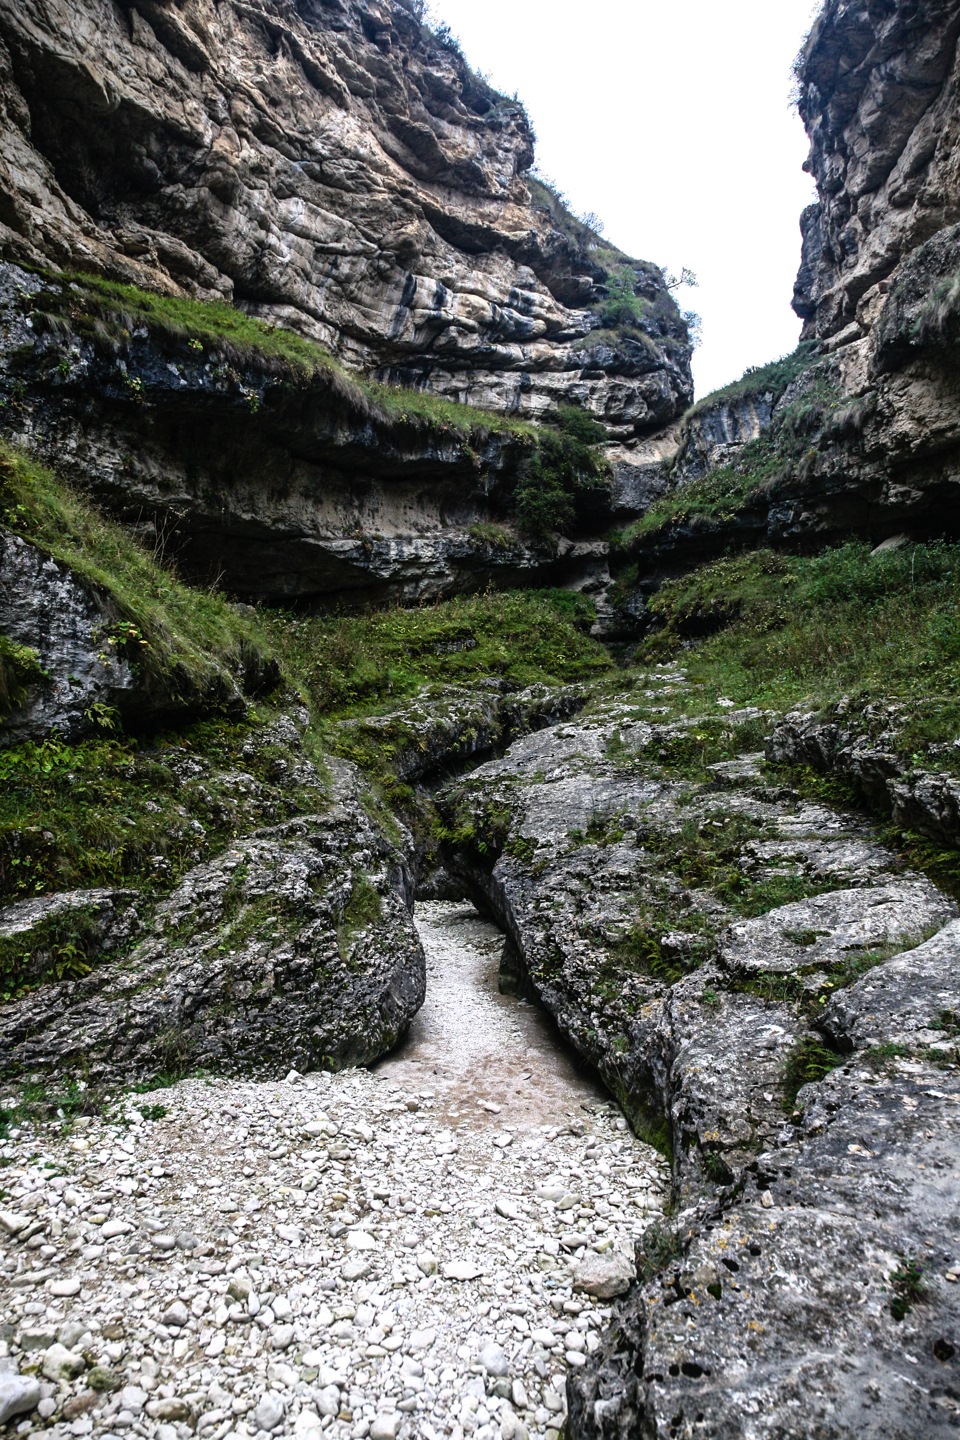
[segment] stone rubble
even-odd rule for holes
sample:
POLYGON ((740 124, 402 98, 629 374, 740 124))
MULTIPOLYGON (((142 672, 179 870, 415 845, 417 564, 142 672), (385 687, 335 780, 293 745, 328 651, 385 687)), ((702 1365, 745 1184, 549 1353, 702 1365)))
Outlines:
MULTIPOLYGON (((667 1174, 659 1156, 633 1139, 614 1105, 571 1088, 564 1108, 553 1076, 549 1118, 538 1108, 523 1117, 476 1094, 467 1064, 460 1087, 434 1044, 418 1087, 398 1083, 391 1073, 415 1069, 416 1053, 380 1070, 289 1076, 280 1082, 193 1078, 149 1094, 127 1094, 103 1117, 13 1130, 0 1147, 0 1417, 13 1417, 12 1433, 187 1440, 262 1440, 271 1435, 387 1440, 472 1436, 479 1440, 558 1440, 565 1419, 565 1376, 597 1351, 610 1312, 589 1275, 630 1274, 634 1239, 663 1207, 667 1174)), ((485 1007, 468 1003, 449 1027, 447 1062, 456 1055, 468 1027, 476 1055, 485 1007)), ((516 1013, 533 1007, 490 996, 493 1047, 516 1013)), ((430 952, 430 924, 464 907, 434 904, 420 926, 430 952)), ((536 1086, 536 1070, 527 1057, 525 1075, 536 1086)), ((457 931, 446 928, 447 958, 457 931)))

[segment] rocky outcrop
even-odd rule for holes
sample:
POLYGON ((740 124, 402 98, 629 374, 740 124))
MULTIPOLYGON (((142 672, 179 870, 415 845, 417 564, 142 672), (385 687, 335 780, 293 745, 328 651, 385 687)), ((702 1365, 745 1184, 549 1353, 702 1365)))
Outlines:
POLYGON ((148 729, 210 711, 241 715, 247 706, 244 692, 276 684, 277 670, 270 666, 247 686, 224 665, 200 676, 168 675, 164 682, 129 655, 139 647, 130 643, 131 625, 111 596, 18 535, 0 528, 0 633, 34 657, 35 667, 22 683, 17 703, 0 716, 0 747, 54 735, 67 742, 94 732, 103 719, 128 723, 131 729, 148 729))
POLYGON ((625 636, 643 627, 643 596, 661 582, 731 550, 758 546, 813 551, 857 536, 880 544, 896 535, 955 538, 960 459, 957 374, 953 358, 960 305, 960 182, 957 170, 959 17, 944 0, 901 6, 855 0, 827 0, 798 62, 799 106, 812 143, 808 165, 817 183, 819 201, 803 215, 804 254, 794 298, 809 343, 808 371, 768 403, 748 380, 705 401, 684 423, 664 494, 678 493, 656 522, 636 529, 611 566, 625 593, 614 596, 611 629, 625 636))
POLYGON ((8 437, 73 481, 201 584, 217 583, 247 600, 412 603, 449 594, 527 585, 586 584, 606 567, 606 544, 599 537, 613 509, 606 486, 594 490, 567 538, 520 532, 515 515, 517 486, 536 456, 536 432, 466 409, 432 412, 383 404, 334 367, 300 370, 253 346, 243 349, 129 319, 123 344, 104 332, 91 297, 68 297, 66 319, 58 314, 64 287, 0 263, 0 427, 8 437), (51 323, 41 305, 52 297, 59 309, 51 323))
POLYGON ((735 458, 745 444, 757 439, 771 425, 775 405, 781 396, 772 388, 761 388, 756 391, 748 390, 728 397, 721 392, 716 401, 711 403, 709 398, 684 419, 681 429, 679 449, 672 468, 678 484, 689 483, 735 458))
MULTIPOLYGON (((318 811, 238 839, 216 858, 190 871, 145 925, 141 939, 132 934, 118 959, 111 945, 89 946, 85 977, 43 985, 0 1011, 0 1066, 5 1077, 70 1073, 113 1084, 205 1067, 227 1074, 367 1064, 392 1048, 423 1001, 425 978, 424 956, 412 920, 412 885, 404 855, 367 813, 376 809, 354 766, 333 761, 333 787, 328 799, 314 774, 318 811)), ((49 923, 51 905, 81 913, 103 908, 101 893, 54 898, 32 924, 49 923)), ((30 942, 22 904, 0 914, 0 943, 30 942)))
POLYGON ((530 176, 534 140, 521 104, 495 92, 469 69, 454 43, 423 25, 413 0, 267 0, 264 4, 93 0, 27 0, 0 13, 0 241, 9 257, 68 269, 93 270, 164 291, 227 299, 255 314, 322 340, 354 367, 477 405, 536 418, 559 403, 582 403, 625 440, 670 421, 691 398, 688 333, 659 270, 613 251, 530 176), (628 277, 630 324, 610 313, 611 284, 622 290, 628 277))
POLYGON ((960 782, 954 773, 957 742, 953 737, 939 746, 941 764, 950 767, 937 770, 925 769, 918 754, 910 753, 903 736, 903 722, 916 708, 898 704, 858 706, 848 698, 825 713, 795 712, 779 720, 768 742, 767 753, 771 760, 789 765, 807 766, 846 782, 874 807, 891 815, 895 825, 952 847, 960 847, 960 782))
POLYGON ((647 690, 519 743, 446 794, 448 861, 508 933, 507 970, 534 991, 624 1104, 641 1133, 672 1147, 678 1213, 637 1252, 642 1280, 618 1313, 603 1353, 569 1379, 572 1436, 743 1436, 746 1416, 756 1437, 948 1434, 958 1418, 948 1374, 960 1327, 952 1206, 937 1177, 957 1145, 955 1023, 960 997, 946 957, 957 952, 956 906, 927 880, 907 873, 861 824, 769 783, 754 747, 770 720, 756 712, 659 720, 683 690, 683 675, 669 668, 650 675, 647 690))
POLYGON ((960 221, 960 173, 957 168, 958 104, 958 44, 960 17, 949 0, 922 0, 914 5, 872 4, 865 0, 827 0, 798 62, 799 108, 811 139, 808 167, 817 182, 819 200, 803 217, 804 256, 794 301, 808 336, 842 344, 861 337, 872 328, 898 266, 937 231, 960 221))

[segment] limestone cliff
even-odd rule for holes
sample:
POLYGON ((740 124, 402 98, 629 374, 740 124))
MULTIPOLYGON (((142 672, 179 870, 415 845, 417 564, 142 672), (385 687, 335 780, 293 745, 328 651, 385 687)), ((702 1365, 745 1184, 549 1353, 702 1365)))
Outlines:
POLYGON ((10 258, 108 274, 152 289, 223 299, 322 341, 353 367, 471 403, 536 418, 561 402, 583 404, 625 440, 672 419, 690 399, 689 342, 681 316, 656 266, 630 261, 569 214, 551 192, 530 177, 534 139, 523 108, 472 72, 453 43, 421 24, 414 0, 229 0, 83 0, 0 4, 0 242, 10 258))
POLYGON ((960 221, 960 169, 958 165, 958 52, 960 16, 951 0, 927 0, 907 5, 851 0, 828 0, 799 60, 800 110, 812 142, 808 166, 816 181, 819 199, 803 216, 804 256, 793 304, 806 323, 805 336, 838 342, 862 336, 874 324, 899 265, 936 232, 960 221))
POLYGON ((809 553, 857 537, 878 545, 898 539, 957 538, 960 477, 960 391, 954 353, 960 322, 960 190, 956 157, 960 112, 957 7, 932 1, 907 6, 828 0, 799 59, 800 109, 812 142, 809 162, 820 196, 802 219, 804 248, 793 304, 805 321, 805 341, 794 357, 752 374, 697 405, 680 426, 679 443, 641 517, 618 538, 613 567, 618 583, 605 623, 613 633, 634 632, 644 624, 644 599, 666 579, 728 552, 762 546, 809 553))

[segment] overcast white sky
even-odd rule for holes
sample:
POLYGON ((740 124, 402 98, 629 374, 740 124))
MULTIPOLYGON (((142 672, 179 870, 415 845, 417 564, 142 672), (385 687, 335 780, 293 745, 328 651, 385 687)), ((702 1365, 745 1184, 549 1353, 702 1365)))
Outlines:
POLYGON ((813 0, 576 0, 432 0, 432 14, 460 37, 468 61, 498 87, 524 101, 537 133, 538 163, 579 212, 596 211, 610 240, 633 255, 679 271, 686 264, 699 275, 699 289, 678 296, 683 307, 696 310, 703 318, 703 341, 693 360, 698 396, 795 347, 801 327, 789 304, 800 255, 799 215, 814 196, 812 181, 800 170, 808 148, 803 128, 790 103, 791 64, 818 9, 813 0))

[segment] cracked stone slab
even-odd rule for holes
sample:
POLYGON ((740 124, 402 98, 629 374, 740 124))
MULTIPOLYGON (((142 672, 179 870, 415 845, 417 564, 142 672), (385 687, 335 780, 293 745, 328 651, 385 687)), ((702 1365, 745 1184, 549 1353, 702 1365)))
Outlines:
POLYGON ((956 916, 956 906, 924 878, 913 878, 871 888, 840 890, 783 906, 762 916, 732 925, 720 944, 719 957, 724 968, 732 972, 789 974, 800 968, 836 965, 852 952, 865 951, 889 945, 917 946, 932 928, 938 928, 956 916))

